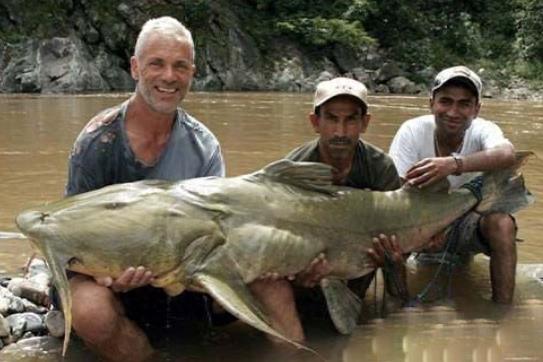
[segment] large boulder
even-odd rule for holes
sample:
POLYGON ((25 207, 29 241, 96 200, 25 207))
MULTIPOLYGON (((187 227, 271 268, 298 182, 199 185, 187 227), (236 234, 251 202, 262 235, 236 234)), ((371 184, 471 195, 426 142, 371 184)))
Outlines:
POLYGON ((389 80, 387 83, 389 90, 393 93, 413 94, 417 94, 417 89, 416 84, 407 78, 403 76, 398 76, 389 80))
POLYGON ((90 55, 84 43, 76 37, 58 37, 40 41, 32 40, 18 46, 11 47, 9 59, 2 73, 2 78, 0 84, 0 89, 7 92, 40 92, 45 93, 99 91, 114 89, 126 89, 132 87, 129 74, 118 66, 119 62, 114 57, 104 54, 95 58, 90 55), (103 76, 100 70, 104 72, 103 76))
POLYGON ((259 50, 253 39, 240 28, 241 21, 232 10, 223 6, 210 4, 209 13, 207 20, 206 35, 198 32, 194 34, 196 40, 198 36, 206 39, 202 47, 197 40, 196 43, 196 63, 198 71, 194 84, 194 89, 233 90, 254 90, 263 89, 265 82, 261 73, 262 67, 262 58, 259 50))

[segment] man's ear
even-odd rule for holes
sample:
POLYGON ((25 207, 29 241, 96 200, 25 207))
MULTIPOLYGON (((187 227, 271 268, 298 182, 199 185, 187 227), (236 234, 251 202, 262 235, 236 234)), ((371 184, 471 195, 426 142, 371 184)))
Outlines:
POLYGON ((481 107, 481 103, 479 100, 476 106, 475 114, 474 118, 478 117, 481 107))
POLYGON ((140 80, 139 79, 138 72, 138 66, 139 68, 138 62, 135 56, 132 56, 130 59, 130 69, 132 78, 136 81, 140 80))
POLYGON ((371 113, 370 115, 369 113, 362 116, 362 122, 361 133, 365 133, 370 122, 371 118, 371 113))
POLYGON ((319 133, 319 124, 320 120, 318 115, 313 112, 312 111, 309 115, 309 119, 311 124, 313 128, 316 133, 319 133))

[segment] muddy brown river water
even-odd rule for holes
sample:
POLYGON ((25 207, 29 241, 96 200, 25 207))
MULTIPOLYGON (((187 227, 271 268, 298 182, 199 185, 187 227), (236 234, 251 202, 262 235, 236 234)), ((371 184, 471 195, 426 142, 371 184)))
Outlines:
MULTIPOLYGON (((543 268, 538 268, 537 263, 543 263, 543 205, 538 201, 529 208, 518 213, 519 237, 524 240, 518 249, 520 263, 515 306, 505 309, 489 302, 489 284, 486 258, 478 257, 469 265, 456 272, 451 285, 451 298, 419 308, 403 310, 389 306, 386 318, 381 318, 381 298, 368 296, 368 320, 350 336, 338 336, 324 322, 307 325, 309 345, 330 361, 352 362, 357 361, 543 361, 543 286, 535 276, 543 276, 543 268)), ((0 95, 0 231, 16 231, 13 218, 23 209, 62 197, 65 180, 68 153, 74 139, 88 119, 101 109, 122 102, 128 94, 97 94, 49 96, 0 95)), ((253 171, 280 157, 299 144, 315 137, 307 119, 311 104, 311 94, 271 93, 191 93, 184 105, 189 111, 208 126, 220 140, 226 160, 228 176, 233 176, 253 171)), ((314 355, 273 345, 251 328, 237 324, 212 332, 193 329, 175 332, 159 346, 163 355, 157 360, 174 361, 317 361, 314 355)), ((531 150, 538 154, 524 168, 526 183, 539 201, 543 195, 543 104, 521 101, 484 100, 482 116, 497 122, 517 148, 531 150)), ((427 99, 422 97, 370 96, 372 119, 368 132, 362 137, 386 150, 394 133, 403 120, 427 112, 427 99)), ((18 274, 31 252, 28 242, 19 240, 1 240, 0 245, 0 274, 18 274)), ((420 291, 433 274, 431 266, 410 272, 410 287, 414 293, 420 291)), ((97 361, 76 339, 71 346, 66 361, 97 361)), ((1 361, 56 361, 61 359, 55 354, 28 357, 21 353, 17 355, 0 356, 1 361)))

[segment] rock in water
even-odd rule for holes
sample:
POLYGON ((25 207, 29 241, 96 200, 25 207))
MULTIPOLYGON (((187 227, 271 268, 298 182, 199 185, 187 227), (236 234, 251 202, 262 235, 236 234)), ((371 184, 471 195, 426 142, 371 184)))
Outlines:
POLYGON ((57 310, 52 310, 47 313, 45 317, 45 324, 50 334, 55 337, 62 337, 64 334, 64 325, 65 321, 62 312, 57 310))
POLYGON ((7 337, 10 335, 10 326, 8 321, 0 314, 0 338, 7 337))

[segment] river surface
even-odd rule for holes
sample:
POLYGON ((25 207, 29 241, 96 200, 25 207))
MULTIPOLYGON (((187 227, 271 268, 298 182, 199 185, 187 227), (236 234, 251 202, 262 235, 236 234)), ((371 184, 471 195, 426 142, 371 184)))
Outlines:
MULTIPOLYGON (((525 274, 543 275, 535 264, 543 262, 543 250, 541 240, 543 236, 543 205, 538 202, 517 214, 520 242, 518 252, 520 265, 515 305, 510 309, 504 309, 489 302, 489 284, 486 258, 479 257, 468 266, 458 271, 451 283, 451 298, 422 307, 403 310, 392 307, 389 300, 387 318, 381 318, 381 298, 368 296, 368 321, 360 326, 352 336, 342 337, 331 331, 328 325, 313 324, 308 326, 309 345, 330 361, 537 361, 543 359, 543 284, 525 274)), ((128 94, 50 96, 0 95, 0 231, 16 231, 13 220, 21 210, 62 197, 66 178, 66 167, 69 150, 79 131, 92 116, 102 109, 122 102, 128 94)), ((315 137, 307 119, 312 96, 308 94, 264 93, 191 93, 184 104, 185 108, 209 127, 220 140, 226 160, 228 176, 233 176, 253 171, 282 156, 296 146, 315 137)), ((191 333, 165 341, 163 360, 186 361, 310 361, 318 359, 310 353, 275 346, 248 327, 236 324, 200 338, 191 333)), ((528 187, 540 201, 543 194, 543 107, 539 102, 484 100, 481 116, 497 122, 517 148, 534 151, 540 157, 531 159, 523 169, 528 187)), ((364 139, 386 150, 400 123, 408 118, 427 113, 428 99, 420 97, 378 96, 370 98, 372 120, 364 139)), ((32 252, 27 242, 19 240, 2 240, 0 246, 0 274, 18 274, 32 252)), ((423 268, 410 273, 410 288, 418 293, 434 273, 423 268)), ((68 354, 67 361, 95 360, 76 340, 68 354)), ((42 356, 43 360, 57 360, 58 356, 42 356)), ((11 356, 12 360, 33 360, 11 356)))

